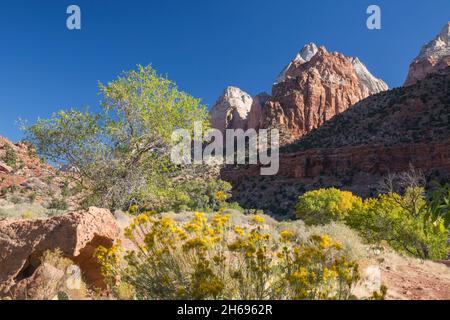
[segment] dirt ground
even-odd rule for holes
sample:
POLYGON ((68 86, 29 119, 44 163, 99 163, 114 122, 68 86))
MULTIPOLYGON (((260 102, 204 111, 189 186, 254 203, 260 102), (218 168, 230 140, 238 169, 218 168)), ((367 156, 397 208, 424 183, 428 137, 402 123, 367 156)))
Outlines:
POLYGON ((381 275, 382 281, 388 288, 387 298, 397 300, 450 300, 450 261, 436 262, 426 261, 400 256, 394 253, 387 253, 384 260, 381 264, 381 275))

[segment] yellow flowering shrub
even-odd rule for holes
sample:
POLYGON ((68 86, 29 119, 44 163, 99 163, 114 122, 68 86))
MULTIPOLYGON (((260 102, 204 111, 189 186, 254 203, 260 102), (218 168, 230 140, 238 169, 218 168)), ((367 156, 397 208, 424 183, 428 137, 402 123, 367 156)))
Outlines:
POLYGON ((358 278, 358 269, 356 263, 347 260, 342 253, 341 245, 327 236, 312 236, 306 243, 298 243, 293 233, 286 229, 277 234, 270 234, 262 216, 254 215, 244 224, 236 225, 232 223, 230 215, 218 213, 210 214, 195 212, 189 220, 180 222, 163 215, 146 213, 136 217, 124 234, 135 244, 134 250, 128 250, 121 258, 117 245, 110 249, 98 248, 96 256, 102 264, 104 274, 108 278, 113 292, 118 292, 117 288, 133 288, 135 299, 345 299, 350 297, 350 291, 358 278))
POLYGON ((393 249, 423 259, 432 259, 437 260, 446 258, 449 252, 449 247, 447 242, 448 234, 448 229, 442 216, 433 214, 433 206, 427 200, 425 190, 420 187, 410 187, 402 194, 392 193, 382 194, 377 197, 364 200, 347 191, 343 191, 333 188, 310 191, 300 196, 295 209, 297 217, 304 221, 308 225, 317 225, 321 227, 335 221, 340 223, 344 223, 358 232, 369 243, 378 244, 383 241, 387 242, 393 249))
POLYGON ((348 191, 344 191, 334 188, 329 188, 327 189, 320 189, 307 192, 300 197, 296 206, 295 209, 296 216, 304 221, 307 225, 321 225, 329 223, 333 221, 343 221, 352 210, 361 206, 362 204, 362 199, 354 195, 348 191))

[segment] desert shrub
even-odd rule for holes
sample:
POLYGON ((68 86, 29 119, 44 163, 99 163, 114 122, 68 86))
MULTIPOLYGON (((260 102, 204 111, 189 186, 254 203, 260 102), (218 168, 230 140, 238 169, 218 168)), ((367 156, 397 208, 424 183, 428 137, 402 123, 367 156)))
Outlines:
POLYGON ((72 191, 70 187, 69 188, 69 183, 68 181, 64 181, 61 190, 61 196, 65 198, 70 197, 72 195, 72 191))
MULTIPOLYGON (((226 210, 231 210, 236 211, 241 213, 248 212, 248 210, 243 208, 240 204, 240 203, 235 201, 233 202, 224 202, 220 208, 222 208, 226 210)), ((262 212, 262 210, 255 210, 257 211, 262 212)), ((256 211, 254 210, 253 210, 254 213, 256 211)), ((250 211, 252 210, 251 208, 250 211)))
POLYGON ((311 226, 306 230, 306 234, 310 235, 319 234, 324 234, 328 235, 333 239, 338 242, 342 244, 342 250, 345 255, 350 259, 354 260, 358 260, 366 259, 369 254, 369 248, 362 237, 359 235, 358 231, 352 229, 348 226, 343 223, 335 222, 331 222, 330 224, 314 226, 311 226))
POLYGON ((63 211, 68 209, 68 204, 66 200, 61 198, 53 198, 49 204, 48 208, 50 209, 61 210, 63 211))
POLYGON ((369 297, 369 300, 385 300, 388 290, 387 286, 383 285, 381 285, 380 290, 372 293, 371 297, 369 297))
POLYGON ((21 218, 24 219, 35 219, 39 217, 37 214, 32 211, 28 210, 26 210, 21 214, 21 218))
POLYGON ((69 266, 73 264, 73 262, 69 259, 64 257, 61 250, 57 249, 53 251, 45 251, 42 256, 41 259, 41 263, 46 263, 56 268, 56 269, 63 270, 65 271, 69 266))
POLYGON ((57 296, 57 300, 70 300, 70 299, 67 293, 63 291, 59 291, 56 296, 57 296))
MULTIPOLYGON (((7 204, 0 207, 0 218, 27 218, 31 219, 38 218, 45 218, 50 216, 50 211, 39 204, 35 203, 34 204, 26 203, 19 204, 7 204)), ((58 213, 61 214, 62 212, 58 213)))
POLYGON ((191 211, 195 210, 210 211, 216 211, 226 206, 231 205, 226 203, 226 200, 231 197, 231 184, 227 182, 220 180, 191 179, 182 182, 176 185, 171 188, 159 191, 160 200, 149 204, 152 205, 146 207, 147 210, 166 211, 191 211))
POLYGON ((17 167, 16 166, 17 159, 17 155, 15 151, 9 144, 5 143, 4 146, 5 150, 5 154, 2 160, 9 166, 13 168, 17 167))
POLYGON ((31 204, 35 202, 37 196, 36 192, 32 192, 28 194, 27 197, 28 199, 31 204))
POLYGON ((360 198, 347 191, 342 191, 335 188, 331 188, 327 189, 320 189, 307 192, 301 196, 300 196, 297 204, 295 208, 295 212, 297 217, 303 220, 306 224, 311 225, 326 224, 332 221, 343 221, 352 209, 361 205, 362 201, 360 198))
POLYGON ((375 243, 385 241, 393 248, 399 251, 424 259, 441 259, 446 257, 448 252, 447 240, 448 232, 442 217, 436 217, 431 214, 427 203, 424 196, 424 189, 417 187, 415 188, 408 188, 403 196, 395 193, 382 194, 378 198, 365 200, 362 207, 356 208, 348 215, 346 221, 348 225, 358 230, 363 237, 370 242, 375 243))
POLYGON ((64 273, 64 276, 59 280, 54 292, 52 292, 53 299, 56 296, 58 300, 82 300, 87 299, 88 295, 87 286, 82 280, 81 271, 78 266, 74 265, 73 261, 65 257, 64 256, 61 250, 57 249, 53 251, 45 251, 41 259, 42 263, 50 265, 64 273))
POLYGON ((256 215, 249 217, 248 224, 232 224, 230 215, 218 214, 207 215, 197 212, 190 219, 180 222, 166 216, 147 213, 138 216, 126 231, 126 235, 136 246, 135 250, 125 252, 122 260, 121 245, 117 244, 110 249, 99 247, 96 252, 96 256, 102 264, 102 270, 116 297, 125 283, 127 289, 134 288, 134 298, 141 299, 346 299, 351 297, 350 291, 358 278, 358 265, 342 255, 342 246, 326 235, 315 235, 310 237, 307 242, 298 243, 294 234, 289 230, 281 230, 277 237, 268 232, 263 217, 256 215))
POLYGON ((16 205, 20 204, 24 202, 24 200, 21 196, 14 194, 9 197, 9 201, 16 205))

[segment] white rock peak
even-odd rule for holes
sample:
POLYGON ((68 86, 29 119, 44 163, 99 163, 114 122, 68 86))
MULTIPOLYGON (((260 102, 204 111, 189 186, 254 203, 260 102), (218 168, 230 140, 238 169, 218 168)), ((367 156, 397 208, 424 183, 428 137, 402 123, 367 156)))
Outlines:
MULTIPOLYGON (((362 89, 364 96, 368 96, 378 92, 388 90, 388 85, 382 80, 377 78, 372 75, 364 64, 357 58, 351 58, 354 69, 357 76, 359 80, 361 89, 362 89)), ((319 50, 318 46, 313 43, 307 43, 302 49, 295 57, 283 70, 279 75, 276 80, 274 84, 280 83, 286 80, 286 74, 290 67, 295 63, 299 65, 310 61, 316 54, 319 50)), ((326 52, 326 48, 322 46, 321 49, 326 52)))
POLYGON ((450 20, 444 26, 439 34, 432 40, 423 46, 418 56, 414 59, 410 65, 406 81, 404 85, 407 86, 412 85, 423 79, 429 74, 450 66, 450 20))
POLYGON ((443 28, 439 35, 427 44, 422 48, 419 55, 415 60, 420 60, 424 59, 431 58, 438 60, 445 56, 450 55, 450 20, 443 28))
POLYGON ((306 62, 310 61, 313 56, 318 52, 318 48, 315 43, 310 43, 306 45, 305 45, 300 52, 299 52, 294 60, 301 59, 305 62, 306 62))
POLYGON ((229 86, 223 92, 213 107, 210 112, 211 118, 211 123, 212 127, 223 131, 228 128, 240 129, 246 129, 247 124, 247 120, 253 101, 252 97, 247 93, 237 87, 229 86))
POLYGON ((364 64, 356 57, 352 58, 352 63, 356 74, 359 80, 359 85, 365 96, 368 96, 379 92, 388 90, 389 88, 387 84, 383 80, 379 79, 372 75, 364 64))
POLYGON ((282 82, 286 79, 286 73, 289 69, 293 63, 297 63, 301 64, 310 61, 318 51, 318 47, 313 43, 312 42, 305 45, 300 52, 298 52, 294 59, 282 70, 276 79, 274 83, 275 84, 282 82))

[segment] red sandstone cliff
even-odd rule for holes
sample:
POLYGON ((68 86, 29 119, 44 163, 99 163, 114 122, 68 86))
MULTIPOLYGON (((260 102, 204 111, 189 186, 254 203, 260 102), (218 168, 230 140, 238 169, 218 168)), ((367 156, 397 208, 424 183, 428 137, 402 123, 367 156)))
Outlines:
POLYGON ((322 46, 307 62, 300 59, 295 60, 285 73, 284 80, 274 84, 272 91, 272 96, 266 104, 260 122, 260 127, 267 127, 280 125, 286 127, 290 133, 292 140, 299 138, 350 107, 367 96, 388 89, 382 81, 374 81, 375 85, 370 87, 363 82, 358 74, 355 64, 360 65, 359 61, 336 52, 330 53, 322 46))
POLYGON ((40 159, 36 154, 33 146, 25 142, 13 143, 7 139, 0 136, 0 204, 8 203, 12 202, 17 203, 33 202, 47 207, 51 204, 53 200, 61 197, 62 190, 65 185, 62 177, 63 173, 58 173, 56 169, 51 166, 40 159))
POLYGON ((388 89, 386 84, 372 75, 358 58, 347 57, 340 53, 334 52, 330 53, 323 47, 317 48, 316 44, 310 43, 304 47, 282 72, 278 77, 272 89, 272 96, 261 94, 252 99, 244 92, 238 88, 226 89, 211 111, 212 127, 222 130, 228 128, 235 129, 258 128, 281 128, 285 131, 286 141, 292 141, 304 135, 361 100, 371 95, 388 89))
POLYGON ((440 34, 436 36, 436 38, 431 41, 422 48, 419 54, 410 65, 408 76, 405 82, 405 86, 411 85, 425 78, 429 74, 445 68, 450 65, 450 21, 443 28, 440 34))

